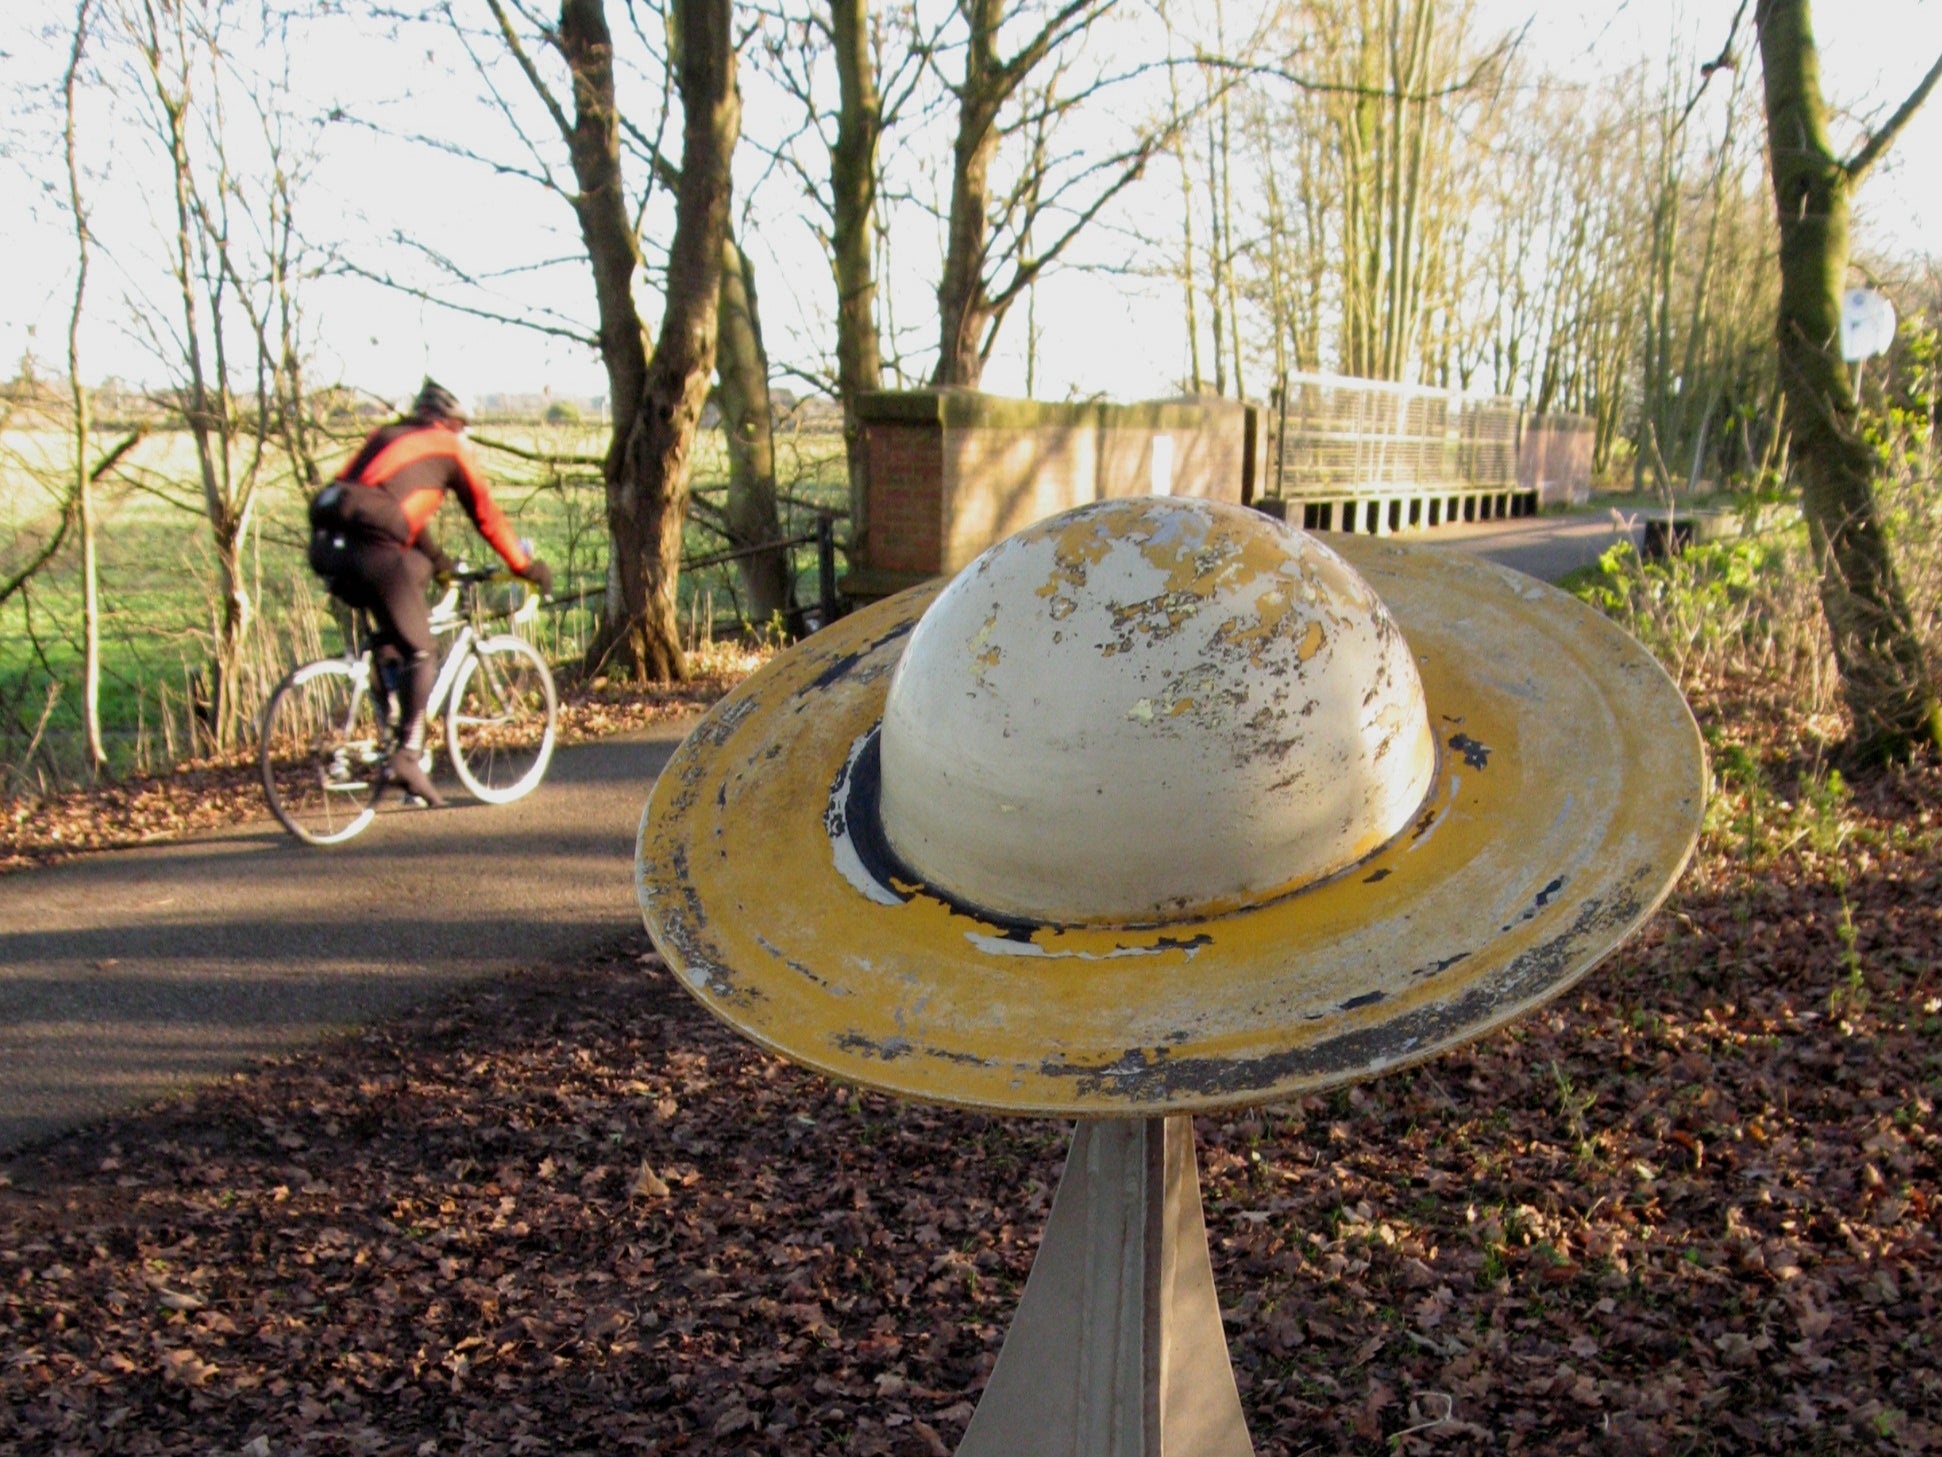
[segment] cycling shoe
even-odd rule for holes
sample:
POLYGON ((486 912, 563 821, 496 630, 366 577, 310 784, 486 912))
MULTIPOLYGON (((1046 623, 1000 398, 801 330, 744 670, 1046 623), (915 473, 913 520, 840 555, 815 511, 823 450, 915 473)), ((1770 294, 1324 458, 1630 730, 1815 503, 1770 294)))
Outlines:
POLYGON ((393 753, 387 764, 385 777, 387 783, 396 785, 431 808, 443 808, 446 802, 433 785, 417 756, 402 748, 393 753))

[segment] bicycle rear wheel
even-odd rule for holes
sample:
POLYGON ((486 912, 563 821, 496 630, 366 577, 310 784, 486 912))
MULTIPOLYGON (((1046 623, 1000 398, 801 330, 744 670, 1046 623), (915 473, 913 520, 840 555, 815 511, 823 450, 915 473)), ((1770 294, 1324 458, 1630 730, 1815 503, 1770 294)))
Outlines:
POLYGON ((558 706, 552 678, 542 655, 524 639, 508 634, 477 641, 456 675, 446 718, 446 742, 455 773, 469 792, 487 803, 507 803, 528 794, 543 778, 555 743, 558 706))
POLYGON ((329 845, 345 841, 362 831, 372 820, 384 753, 373 697, 367 690, 369 663, 329 658, 296 668, 278 687, 265 710, 260 737, 259 757, 265 791, 272 812, 289 832, 310 844, 329 845))

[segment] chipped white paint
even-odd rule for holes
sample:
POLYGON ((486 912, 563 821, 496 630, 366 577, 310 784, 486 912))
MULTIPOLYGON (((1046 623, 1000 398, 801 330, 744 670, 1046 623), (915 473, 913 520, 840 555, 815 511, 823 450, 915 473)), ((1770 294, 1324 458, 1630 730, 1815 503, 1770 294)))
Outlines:
POLYGON ((1184 948, 1172 944, 1147 946, 1129 945, 1119 946, 1104 952, 1053 949, 1034 942, 977 932, 965 932, 966 940, 983 953, 994 956, 1097 961, 1134 957, 1162 956, 1181 950, 1190 962, 1200 948, 1191 945, 1184 948))
MULTIPOLYGON (((835 868, 851 886, 877 905, 894 906, 901 904, 901 898, 880 883, 866 866, 857 848, 850 825, 846 820, 839 820, 833 811, 825 816, 835 868)), ((856 739, 842 771, 836 803, 841 804, 848 800, 848 786, 869 740, 869 734, 856 739)))
POLYGON ((889 690, 882 733, 882 822, 891 846, 926 883, 991 912, 1062 922, 1163 920, 1317 879, 1355 862, 1395 835, 1416 814, 1435 773, 1436 749, 1413 656, 1385 608, 1356 572, 1317 539, 1245 508, 1195 499, 1149 497, 1096 503, 1049 519, 986 552, 941 593, 914 632, 889 690))

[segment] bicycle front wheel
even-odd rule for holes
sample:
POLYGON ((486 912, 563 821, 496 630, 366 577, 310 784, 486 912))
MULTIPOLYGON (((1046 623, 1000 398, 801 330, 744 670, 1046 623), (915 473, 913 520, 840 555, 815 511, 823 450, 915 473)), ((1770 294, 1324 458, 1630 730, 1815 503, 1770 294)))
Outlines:
POLYGON ((289 832, 310 844, 333 845, 355 836, 369 824, 375 812, 375 795, 384 758, 376 709, 368 687, 368 664, 329 658, 296 668, 278 687, 265 710, 260 735, 259 758, 265 792, 272 812, 289 832))
POLYGON ((477 641, 456 675, 446 719, 447 746, 456 775, 471 794, 487 803, 507 803, 528 794, 542 779, 553 751, 557 722, 557 701, 551 674, 541 654, 523 638, 508 634, 477 641))

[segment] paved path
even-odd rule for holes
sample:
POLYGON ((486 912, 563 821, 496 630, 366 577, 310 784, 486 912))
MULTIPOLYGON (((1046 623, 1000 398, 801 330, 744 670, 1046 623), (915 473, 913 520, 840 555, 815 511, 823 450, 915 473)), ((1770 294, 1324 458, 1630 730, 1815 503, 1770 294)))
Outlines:
POLYGON ((1399 533, 1397 539, 1423 542, 1475 553, 1554 583, 1578 568, 1595 564, 1604 551, 1616 542, 1628 538, 1636 545, 1641 537, 1635 511, 1600 509, 1571 514, 1460 524, 1442 528, 1399 533))
POLYGON ((632 840, 650 786, 691 719, 641 737, 562 749, 542 786, 523 802, 496 808, 462 803, 441 813, 387 812, 357 841, 326 851, 300 846, 269 821, 181 845, 97 855, 43 870, 0 876, 0 1152, 236 1068, 249 1060, 396 1011, 458 981, 588 951, 638 922, 632 888, 632 840))
MULTIPOLYGON (((460 980, 588 951, 635 923, 631 870, 632 837, 649 787, 689 720, 644 737, 562 750, 545 784, 529 799, 503 809, 468 805, 436 814, 391 812, 350 845, 321 851, 297 845, 270 821, 181 845, 99 855, 44 870, 0 877, 0 1151, 234 1069, 247 1061, 401 1009, 460 980)), ((1618 530, 1609 512, 1464 525, 1411 537, 1481 554, 1551 580, 1597 559, 1618 530)))

